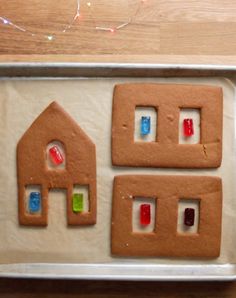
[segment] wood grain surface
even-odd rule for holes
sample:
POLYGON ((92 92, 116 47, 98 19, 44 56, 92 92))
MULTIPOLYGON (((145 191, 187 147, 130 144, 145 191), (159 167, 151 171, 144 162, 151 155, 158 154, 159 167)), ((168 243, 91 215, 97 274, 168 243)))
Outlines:
POLYGON ((157 61, 168 61, 175 58, 185 62, 199 63, 198 59, 204 56, 213 63, 219 63, 223 60, 231 64, 235 64, 236 41, 235 37, 236 29, 235 17, 236 13, 236 2, 231 0, 191 0, 187 1, 171 0, 150 0, 144 1, 140 9, 136 15, 139 0, 91 0, 91 11, 87 6, 87 0, 81 0, 81 16, 67 33, 61 32, 71 20, 76 12, 76 0, 30 0, 22 1, 16 0, 6 1, 0 0, 0 15, 25 28, 38 34, 34 37, 27 33, 18 31, 8 25, 0 24, 0 55, 0 61, 28 60, 28 56, 18 56, 22 55, 33 55, 30 59, 42 61, 64 61, 66 54, 71 61, 87 59, 91 54, 96 61, 103 61, 104 55, 108 55, 110 61, 116 60, 117 54, 122 61, 127 55, 130 62, 134 59, 151 61, 151 57, 157 61), (96 31, 94 26, 108 26, 113 27, 127 21, 134 14, 132 24, 114 33, 96 31), (55 40, 49 41, 45 36, 55 34, 55 40))

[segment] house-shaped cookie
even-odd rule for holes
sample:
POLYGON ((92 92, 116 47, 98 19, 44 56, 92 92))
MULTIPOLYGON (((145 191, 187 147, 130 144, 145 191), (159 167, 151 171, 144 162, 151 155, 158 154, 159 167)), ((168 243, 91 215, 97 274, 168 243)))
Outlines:
MULTIPOLYGON (((17 147, 17 168, 18 190, 19 214, 19 223, 23 225, 28 225, 43 226, 47 225, 48 207, 48 193, 50 189, 65 189, 67 192, 67 219, 69 225, 90 225, 96 223, 96 158, 95 145, 85 133, 78 125, 63 109, 59 104, 53 102, 43 111, 24 134, 20 140, 17 147), (77 185, 88 188, 88 195, 89 209, 85 212, 79 212, 73 205, 73 190, 77 185), (57 142, 62 145, 64 153, 64 167, 50 167, 48 163, 48 146, 53 143, 57 142), (28 200, 26 192, 27 188, 33 186, 38 186, 41 192, 35 194, 41 197, 39 212, 34 212, 34 207, 36 206, 32 200, 31 210, 29 210, 28 200)), ((35 193, 31 193, 33 200, 35 193)))

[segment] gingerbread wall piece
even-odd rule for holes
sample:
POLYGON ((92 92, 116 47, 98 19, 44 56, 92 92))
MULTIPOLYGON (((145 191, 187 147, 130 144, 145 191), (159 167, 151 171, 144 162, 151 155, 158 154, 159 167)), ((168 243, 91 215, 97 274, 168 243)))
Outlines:
MULTIPOLYGON (((67 220, 69 225, 90 225, 96 223, 96 160, 95 145, 72 118, 64 110, 59 104, 53 102, 42 112, 25 133, 20 140, 17 147, 17 168, 18 190, 19 216, 19 223, 23 225, 28 225, 43 226, 47 225, 48 207, 48 193, 50 189, 58 188, 67 190, 67 220), (51 168, 47 167, 46 157, 47 153, 46 151, 47 145, 54 141, 61 142, 65 150, 66 160, 65 168, 51 168), (89 198, 89 212, 74 212, 72 199, 73 193, 73 187, 76 185, 87 186, 89 198), (42 202, 41 213, 35 214, 29 212, 26 201, 26 187, 33 185, 40 186, 42 202)), ((33 200, 31 208, 37 210, 37 206, 33 200)), ((37 193, 30 194, 35 198, 37 203, 37 193)))
POLYGON ((119 166, 146 167, 164 167, 187 168, 214 168, 220 166, 222 157, 222 116, 223 105, 222 88, 213 86, 162 84, 127 84, 117 85, 114 91, 112 125, 112 159, 113 165, 119 166), (157 113, 157 136, 155 142, 134 142, 134 129, 135 107, 152 107, 156 109, 157 113), (200 109, 200 140, 199 144, 179 144, 179 121, 180 109, 191 109, 200 109))
POLYGON ((119 256, 128 256, 132 257, 137 256, 192 257, 201 257, 214 258, 220 255, 221 231, 222 203, 222 183, 220 178, 216 177, 192 176, 170 176, 134 175, 116 176, 114 182, 112 216, 112 254, 119 256), (146 233, 133 231, 132 222, 132 216, 133 202, 136 197, 156 198, 156 212, 155 227, 153 232, 146 233), (200 200, 199 221, 198 232, 192 234, 188 234, 177 232, 178 210, 178 204, 181 199, 194 199, 200 200))

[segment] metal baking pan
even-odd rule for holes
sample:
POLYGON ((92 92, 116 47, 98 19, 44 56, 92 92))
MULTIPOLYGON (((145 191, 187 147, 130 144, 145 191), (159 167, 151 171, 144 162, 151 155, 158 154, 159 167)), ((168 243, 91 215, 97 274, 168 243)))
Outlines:
MULTIPOLYGON (((227 281, 236 280, 236 264, 229 263, 219 264, 210 263, 208 264, 178 264, 148 264, 132 262, 119 262, 115 261, 114 263, 74 264, 36 263, 32 264, 4 264, 0 265, 0 277, 7 277, 30 278, 83 279, 106 280, 138 280, 173 281, 197 281, 216 280, 227 281)), ((109 78, 124 77, 141 78, 158 77, 224 77, 234 80, 236 73, 236 66, 202 65, 188 64, 184 65, 170 64, 159 64, 99 63, 0 63, 0 79, 11 79, 15 78, 28 79, 32 78, 36 79, 91 78, 97 78, 102 77, 109 78)))
POLYGON ((25 62, 21 62, 17 63, 0 63, 0 77, 52 77, 56 78, 61 77, 153 77, 157 76, 166 77, 181 77, 198 76, 202 77, 215 76, 222 76, 231 77, 236 75, 236 67, 228 65, 211 65, 189 64, 164 64, 130 63, 72 63, 57 62, 55 63, 45 63, 33 62, 29 63, 25 62))

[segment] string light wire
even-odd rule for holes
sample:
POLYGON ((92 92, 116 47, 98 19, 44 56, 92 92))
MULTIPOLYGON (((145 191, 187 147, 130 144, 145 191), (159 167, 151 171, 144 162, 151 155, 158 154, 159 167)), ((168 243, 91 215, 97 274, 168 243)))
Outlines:
MULTIPOLYGON (((96 20, 94 17, 92 10, 92 2, 87 2, 87 7, 89 10, 89 16, 93 23, 94 29, 98 31, 108 31, 112 33, 113 33, 126 27, 132 23, 140 11, 144 2, 148 1, 146 0, 138 0, 138 4, 137 8, 132 16, 130 17, 128 21, 121 24, 115 27, 109 27, 97 26, 96 24, 96 20)), ((0 16, 0 21, 1 21, 3 25, 10 26, 15 29, 22 32, 31 35, 33 38, 33 36, 46 38, 47 40, 52 41, 56 38, 56 35, 46 35, 37 33, 27 29, 25 27, 21 26, 2 16, 0 16)), ((71 21, 66 25, 62 31, 59 32, 64 33, 65 33, 69 30, 71 29, 71 28, 79 18, 80 16, 80 0, 77 0, 77 6, 76 11, 71 21)))
POLYGON ((76 13, 73 18, 71 22, 66 26, 62 32, 64 33, 72 27, 75 22, 80 16, 80 0, 77 0, 77 6, 76 13))

